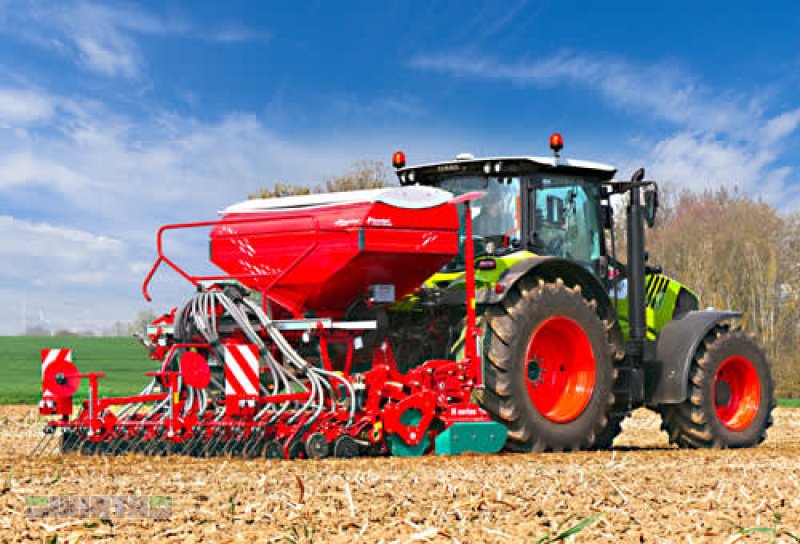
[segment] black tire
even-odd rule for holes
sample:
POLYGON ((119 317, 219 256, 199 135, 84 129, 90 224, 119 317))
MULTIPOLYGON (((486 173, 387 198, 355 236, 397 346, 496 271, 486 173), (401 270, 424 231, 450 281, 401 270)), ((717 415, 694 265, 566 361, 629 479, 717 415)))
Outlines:
MULTIPOLYGON (((612 388, 616 375, 613 363, 614 350, 608 339, 609 326, 596 314, 594 301, 586 301, 579 287, 567 288, 560 279, 550 284, 527 277, 517 282, 501 303, 487 307, 484 343, 484 365, 485 387, 483 405, 492 416, 508 426, 510 434, 505 448, 514 451, 566 451, 593 448, 609 425, 608 414, 614 399, 612 388), (551 392, 567 396, 556 398, 556 409, 568 395, 580 394, 580 401, 569 407, 569 414, 540 411, 535 402, 542 402, 538 388, 546 381, 539 373, 548 370, 547 365, 556 366, 551 372, 570 373, 563 362, 528 359, 528 347, 540 330, 552 323, 566 323, 570 332, 577 332, 581 347, 586 365, 594 367, 593 386, 581 395, 575 387, 558 392, 558 385, 547 385, 551 392)), ((574 344, 565 335, 560 344, 552 338, 558 338, 557 328, 555 336, 551 335, 550 346, 574 344)))
POLYGON ((667 431, 670 443, 686 448, 735 448, 756 446, 766 439, 768 429, 772 424, 772 411, 775 407, 774 386, 770 366, 763 351, 753 336, 739 329, 731 330, 718 325, 708 333, 700 344, 693 358, 689 374, 690 380, 687 400, 680 404, 660 406, 663 421, 662 428, 667 431), (726 373, 740 375, 736 379, 753 387, 757 379, 758 394, 745 397, 749 401, 737 400, 731 395, 731 382, 722 379, 726 373))
POLYGON ((283 452, 281 443, 275 440, 269 440, 264 444, 263 454, 266 459, 283 459, 283 452))
POLYGON ((330 452, 330 445, 323 433, 317 432, 312 434, 306 439, 304 448, 309 459, 321 459, 327 457, 330 452))
POLYGON ((612 449, 615 438, 622 432, 622 423, 629 413, 611 412, 608 416, 608 423, 605 429, 598 434, 592 449, 597 450, 603 450, 612 449))
POLYGON ((307 456, 304 443, 298 440, 294 440, 289 447, 288 452, 289 459, 292 460, 298 459, 307 458, 307 456))
POLYGON ((263 439, 262 435, 253 434, 244 440, 241 452, 241 456, 246 459, 251 459, 261 457, 263 446, 263 439))
POLYGON ((357 443, 350 435, 342 435, 333 442, 333 456, 337 458, 353 458, 358 456, 359 452, 359 448, 357 443))

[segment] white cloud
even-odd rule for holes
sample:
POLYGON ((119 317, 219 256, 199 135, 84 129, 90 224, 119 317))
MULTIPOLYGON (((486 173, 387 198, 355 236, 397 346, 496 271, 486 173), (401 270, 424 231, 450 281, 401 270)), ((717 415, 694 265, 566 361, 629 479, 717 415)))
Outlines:
POLYGON ((160 19, 138 8, 119 4, 98 4, 81 0, 70 2, 32 2, 0 4, 0 30, 58 54, 72 58, 75 62, 89 70, 108 76, 136 77, 140 74, 143 63, 141 52, 133 37, 137 35, 156 35, 185 30, 182 23, 160 19))
POLYGON ((777 152, 769 145, 742 145, 711 134, 680 132, 661 141, 653 148, 648 160, 650 177, 678 187, 684 187, 699 191, 721 187, 736 188, 743 193, 759 197, 782 211, 791 213, 800 209, 800 184, 794 170, 787 166, 776 166, 777 152))
POLYGON ((759 190, 752 185, 774 158, 771 154, 761 149, 745 147, 716 138, 712 135, 687 132, 680 132, 659 142, 651 152, 651 171, 658 179, 701 190, 722 185, 729 186, 737 186, 744 191, 759 190))
POLYGON ((404 118, 417 117, 424 113, 424 108, 415 97, 407 94, 397 93, 372 100, 365 100, 354 94, 347 93, 329 94, 325 95, 326 109, 335 116, 348 119, 361 118, 373 118, 377 116, 398 116, 404 118))
POLYGON ((140 59, 138 51, 131 41, 112 34, 113 38, 107 36, 100 40, 95 36, 76 36, 75 42, 80 53, 79 58, 86 66, 107 76, 121 75, 131 77, 138 75, 140 59))
POLYGON ((24 125, 50 118, 54 111, 54 104, 50 98, 35 91, 4 88, 0 88, 0 126, 5 124, 18 125, 24 125))
POLYGON ((211 32, 207 35, 215 42, 233 44, 254 41, 263 41, 269 39, 269 35, 264 32, 257 32, 239 23, 232 22, 228 23, 223 23, 216 32, 211 32))
POLYGON ((34 45, 70 59, 87 70, 109 77, 138 78, 141 74, 146 64, 137 41, 141 36, 189 35, 197 39, 230 44, 268 40, 270 36, 265 30, 256 31, 238 22, 219 23, 216 29, 193 29, 187 20, 159 17, 139 7, 118 3, 102 4, 85 0, 58 2, 32 1, 22 3, 0 3, 0 31, 17 37, 34 45))
POLYGON ((110 237, 72 228, 44 223, 38 223, 5 215, 0 217, 0 237, 5 241, 0 248, 0 255, 8 257, 17 257, 52 258, 81 265, 103 255, 120 254, 124 246, 120 241, 110 237))
POLYGON ((722 96, 704 86, 674 63, 661 62, 648 65, 638 65, 612 55, 591 55, 562 52, 543 59, 507 62, 491 57, 444 54, 422 55, 412 59, 410 66, 418 69, 440 72, 456 76, 507 81, 517 84, 546 88, 565 83, 599 92, 612 107, 651 115, 675 124, 695 129, 721 131, 738 130, 748 125, 751 118, 759 113, 758 101, 734 95, 722 96))
POLYGON ((766 139, 766 143, 769 144, 776 142, 782 139, 795 131, 800 123, 800 108, 782 113, 768 121, 764 127, 764 132, 766 139))
MULTIPOLYGON (((61 311, 64 300, 104 292, 110 299, 118 290, 135 287, 124 275, 120 274, 126 251, 125 245, 121 241, 108 236, 69 227, 42 222, 37 222, 5 215, 0 217, 0 261, 4 262, 0 276, 0 284, 12 287, 12 296, 5 299, 4 305, 10 301, 28 298, 36 300, 40 310, 50 315, 56 310, 61 311)), ((0 316, 0 334, 20 333, 13 315, 16 310, 6 308, 0 315, 11 311, 12 315, 0 316)), ((53 322, 54 328, 69 328, 77 325, 64 320, 57 323, 53 322)), ((66 312, 64 319, 71 313, 66 312)))
POLYGON ((0 157, 0 189, 5 189, 17 186, 29 186, 38 185, 55 188, 64 192, 68 192, 82 189, 86 184, 77 173, 62 165, 29 151, 13 152, 0 157))

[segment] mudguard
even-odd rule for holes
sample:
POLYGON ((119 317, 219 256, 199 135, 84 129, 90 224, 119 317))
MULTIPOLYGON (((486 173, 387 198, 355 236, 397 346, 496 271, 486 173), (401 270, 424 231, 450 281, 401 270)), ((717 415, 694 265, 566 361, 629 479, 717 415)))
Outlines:
POLYGON ((524 276, 531 275, 546 281, 556 281, 559 277, 568 286, 580 285, 585 298, 596 301, 598 314, 603 319, 612 325, 609 335, 612 342, 621 356, 624 349, 624 342, 622 332, 619 326, 615 311, 610 299, 603 286, 594 274, 583 266, 571 260, 550 256, 533 256, 516 263, 503 273, 496 285, 495 289, 481 290, 476 296, 478 304, 492 304, 502 301, 513 285, 524 276))
POLYGON ((690 311, 679 318, 671 321, 663 327, 656 342, 655 359, 644 362, 645 376, 645 401, 647 405, 677 404, 687 399, 690 367, 693 357, 700 343, 708 332, 718 323, 741 317, 741 312, 729 311, 708 311, 690 311))

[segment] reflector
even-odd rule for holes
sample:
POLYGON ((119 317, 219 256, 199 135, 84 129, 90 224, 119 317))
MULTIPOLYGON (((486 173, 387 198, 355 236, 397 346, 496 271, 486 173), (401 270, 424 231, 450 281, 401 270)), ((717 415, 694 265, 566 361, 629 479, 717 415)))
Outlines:
POLYGON ((65 360, 59 359, 48 365, 44 372, 43 379, 43 389, 50 392, 55 398, 60 398, 73 396, 78 389, 80 384, 79 372, 74 364, 65 360))

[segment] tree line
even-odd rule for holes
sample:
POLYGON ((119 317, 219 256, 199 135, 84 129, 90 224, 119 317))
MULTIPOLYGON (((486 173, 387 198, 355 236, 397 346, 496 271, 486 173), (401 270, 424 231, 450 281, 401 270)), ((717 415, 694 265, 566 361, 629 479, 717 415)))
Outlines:
POLYGON ((158 316, 153 309, 145 309, 138 312, 136 318, 132 321, 123 321, 119 320, 106 327, 98 331, 87 329, 50 328, 42 324, 27 326, 23 333, 24 336, 88 337, 97 336, 101 336, 105 337, 112 336, 116 337, 125 336, 130 336, 136 333, 144 333, 150 322, 158 316))

